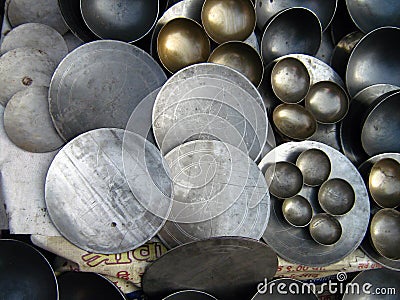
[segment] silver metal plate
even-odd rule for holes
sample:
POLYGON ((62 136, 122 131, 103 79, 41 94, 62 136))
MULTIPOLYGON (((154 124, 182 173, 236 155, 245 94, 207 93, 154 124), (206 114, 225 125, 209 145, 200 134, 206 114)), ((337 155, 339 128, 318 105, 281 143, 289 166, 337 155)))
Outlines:
MULTIPOLYGON (((123 169, 122 149, 124 134, 124 129, 98 129, 83 134, 68 143, 56 156, 49 169, 46 180, 46 191, 45 198, 48 211, 53 222, 63 236, 75 245, 87 251, 99 253, 121 253, 135 248, 150 240, 159 230, 166 221, 146 210, 130 189, 125 177, 123 169)), ((156 148, 142 137, 136 136, 139 143, 129 143, 131 151, 143 151, 144 145, 151 162, 162 163, 162 157, 156 148)), ((172 184, 167 180, 158 182, 160 190, 166 195, 170 195, 172 191, 172 184)), ((137 182, 143 183, 150 175, 137 171, 137 182)), ((161 169, 154 180, 168 178, 167 174, 161 174, 161 169)), ((169 210, 163 213, 168 216, 169 210)))
POLYGON ((161 68, 147 53, 137 47, 123 42, 103 40, 85 44, 67 55, 58 67, 52 79, 49 95, 50 110, 56 129, 65 140, 69 140, 84 132, 94 129, 111 127, 124 128, 136 106, 148 93, 161 86, 165 82, 166 77, 161 68))
MULTIPOLYGON (((325 152, 328 156, 332 164, 331 169, 331 173, 328 179, 336 178, 340 178, 345 180, 352 185, 355 195, 355 203, 352 209, 346 215, 337 217, 341 225, 343 233, 339 241, 331 246, 323 246, 313 241, 307 228, 298 228, 292 227, 284 220, 281 210, 281 200, 271 196, 271 214, 267 229, 263 237, 266 242, 284 259, 292 262, 309 266, 326 266, 341 260, 355 250, 360 244, 367 230, 370 210, 368 194, 363 179, 351 162, 341 153, 326 145, 321 143, 309 141, 299 142, 291 142, 280 145, 267 154, 262 160, 258 167, 264 172, 272 164, 279 161, 288 161, 294 163, 299 155, 304 151, 310 149, 319 149, 325 152)), ((318 203, 317 196, 318 188, 304 186, 299 194, 309 200, 315 213, 321 213, 323 212, 318 203)))

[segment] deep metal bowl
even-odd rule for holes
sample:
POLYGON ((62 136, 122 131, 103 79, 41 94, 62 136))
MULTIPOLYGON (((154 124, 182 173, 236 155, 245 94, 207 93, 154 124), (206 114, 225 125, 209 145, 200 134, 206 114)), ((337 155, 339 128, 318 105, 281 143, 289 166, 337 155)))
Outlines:
POLYGON ((282 161, 272 165, 266 170, 265 175, 266 180, 269 187, 269 192, 274 196, 281 199, 284 199, 293 197, 301 191, 303 184, 303 177, 301 172, 298 167, 294 164, 289 162, 284 162, 282 161))
POLYGON ((314 241, 322 245, 326 245, 327 246, 332 245, 339 241, 342 235, 342 229, 341 225, 338 220, 334 217, 328 214, 321 213, 314 216, 309 226, 310 233, 314 241))
POLYGON ((400 129, 400 120, 399 116, 400 106, 400 92, 396 92, 382 99, 377 99, 377 103, 373 102, 362 126, 361 135, 361 139, 362 147, 369 156, 372 156, 377 154, 393 152, 398 153, 400 152, 400 141, 399 137, 400 129))
POLYGON ((264 61, 267 64, 277 58, 288 54, 299 53, 313 55, 317 53, 321 43, 322 37, 322 30, 320 22, 315 14, 308 9, 295 7, 284 10, 278 13, 267 25, 263 33, 261 43, 261 50, 264 61))
POLYGON ((304 140, 312 136, 316 131, 317 127, 317 123, 313 115, 302 106, 297 104, 281 104, 274 109, 273 114, 273 121, 276 127, 281 133, 290 138, 298 140, 304 140))
POLYGON ((168 296, 168 297, 162 299, 165 300, 189 300, 187 299, 194 300, 213 300, 211 299, 218 300, 214 297, 206 293, 201 291, 191 290, 187 290, 183 291, 180 291, 168 296))
POLYGON ((230 41, 243 41, 249 37, 255 29, 256 23, 256 15, 253 3, 249 0, 205 0, 201 13, 202 23, 209 37, 217 43, 222 43, 230 41))
POLYGON ((282 101, 286 103, 297 103, 303 100, 306 96, 310 88, 311 82, 310 75, 305 65, 299 60, 291 57, 287 57, 280 60, 275 64, 272 70, 271 77, 271 83, 273 91, 278 98, 282 101))
POLYGON ((238 71, 246 76, 255 86, 259 86, 263 77, 264 68, 263 63, 261 57, 255 49, 248 44, 243 42, 235 41, 227 42, 220 45, 212 52, 207 62, 215 63, 227 66, 232 68, 238 71))
POLYGON ((370 193, 373 199, 380 207, 387 208, 394 208, 400 205, 400 163, 393 159, 389 158, 385 158, 380 160, 374 164, 370 172, 368 183, 370 193))
POLYGON ((187 18, 177 18, 166 23, 160 31, 157 40, 157 49, 160 60, 164 67, 169 71, 173 73, 187 66, 197 63, 206 62, 210 54, 210 42, 203 28, 196 22, 187 18))
POLYGON ((355 203, 355 193, 351 185, 346 181, 340 178, 335 178, 329 180, 322 184, 318 192, 318 201, 323 210, 329 214, 336 216, 344 215, 350 211, 353 207, 355 203))
POLYGON ((373 216, 370 227, 370 234, 373 246, 377 251, 380 254, 384 257, 394 260, 400 260, 400 253, 399 249, 400 241, 400 212, 394 209, 381 209, 373 216))
POLYGON ((311 86, 310 90, 308 94, 305 99, 305 106, 314 116, 317 121, 323 124, 333 124, 338 122, 342 120, 346 115, 348 111, 349 107, 349 99, 345 90, 334 82, 330 81, 321 81, 311 86))
POLYGON ((370 32, 361 39, 354 49, 349 59, 346 72, 346 78, 347 90, 352 98, 361 90, 369 86, 380 83, 390 84, 400 86, 400 56, 398 50, 400 43, 400 29, 393 27, 383 27, 370 32))
POLYGON ((304 183, 309 186, 318 186, 327 180, 331 172, 331 163, 329 158, 325 152, 321 150, 317 149, 310 149, 301 153, 297 159, 296 164, 302 172, 304 179, 304 183))
POLYGON ((313 210, 311 205, 309 201, 303 197, 298 195, 291 198, 285 199, 282 206, 282 212, 285 219, 289 224, 295 227, 305 227, 311 222, 313 214, 313 210))

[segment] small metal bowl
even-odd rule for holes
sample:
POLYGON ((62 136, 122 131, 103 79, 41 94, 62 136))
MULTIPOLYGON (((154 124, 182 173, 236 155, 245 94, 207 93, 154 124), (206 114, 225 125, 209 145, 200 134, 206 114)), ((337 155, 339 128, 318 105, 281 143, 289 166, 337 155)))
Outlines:
POLYGON ((331 164, 330 160, 328 156, 324 151, 317 149, 310 149, 301 153, 297 159, 296 164, 302 172, 304 179, 304 184, 314 187, 319 186, 327 180, 331 172, 331 164))
POLYGON ((167 297, 163 298, 163 300, 188 300, 186 299, 195 300, 218 300, 213 296, 211 295, 201 291, 191 290, 187 290, 183 291, 180 291, 172 294, 167 297))
POLYGON ((400 253, 399 249, 400 241, 400 212, 394 209, 387 209, 379 210, 373 217, 370 226, 370 235, 372 242, 373 246, 379 254, 386 258, 393 260, 400 260, 400 253))
POLYGON ((291 57, 287 57, 280 60, 275 64, 272 70, 271 75, 271 83, 273 91, 278 98, 282 101, 286 103, 299 103, 305 98, 309 91, 311 83, 310 75, 305 65, 299 60, 291 57))
POLYGON ((329 246, 334 244, 339 241, 342 235, 342 229, 341 225, 338 220, 334 217, 328 214, 321 213, 314 216, 309 226, 310 233, 315 242, 319 244, 329 246))
POLYGON ((313 214, 313 210, 311 205, 309 201, 300 195, 295 196, 284 200, 282 207, 282 212, 285 219, 289 224, 295 227, 303 227, 307 226, 311 222, 313 214))
POLYGON ((400 163, 394 159, 388 158, 384 158, 375 163, 371 169, 368 182, 369 190, 372 197, 376 204, 383 208, 394 208, 400 205, 400 163))
POLYGON ((261 46, 261 50, 264 61, 267 64, 277 58, 288 54, 299 53, 314 55, 319 51, 322 38, 322 30, 320 22, 317 16, 310 9, 296 7, 292 8, 286 9, 278 13, 267 25, 262 36, 261 46))
POLYGON ((157 40, 157 51, 161 62, 166 69, 172 73, 173 73, 187 66, 202 62, 206 62, 210 54, 210 42, 203 28, 196 22, 187 18, 176 18, 165 24, 160 31, 157 40))
POLYGON ((256 24, 256 15, 254 5, 250 0, 237 0, 233 1, 219 0, 206 0, 203 5, 201 13, 201 17, 202 23, 209 37, 218 44, 230 41, 244 41, 251 35, 255 28, 256 24))
POLYGON ((263 64, 261 57, 255 49, 248 44, 243 42, 237 41, 233 41, 231 42, 227 42, 218 46, 211 54, 207 62, 215 63, 223 65, 228 66, 238 71, 243 74, 257 87, 261 83, 263 76, 264 69, 263 64))
POLYGON ((338 122, 342 120, 346 115, 348 111, 349 107, 349 99, 344 89, 334 82, 330 81, 322 81, 316 83, 312 85, 308 94, 305 99, 305 106, 314 116, 319 123, 326 124, 333 124, 338 122))
POLYGON ((266 170, 265 175, 266 180, 269 187, 269 192, 274 196, 281 199, 284 199, 293 197, 301 191, 303 184, 303 177, 301 172, 298 167, 294 164, 289 162, 278 162, 272 165, 266 170))
POLYGON ((304 140, 312 136, 316 131, 317 127, 317 123, 313 115, 302 106, 297 104, 281 104, 276 107, 273 112, 273 121, 276 127, 281 133, 290 138, 297 140, 304 140))
POLYGON ((318 192, 318 201, 323 210, 329 214, 336 216, 344 215, 350 211, 353 207, 355 203, 355 193, 351 185, 346 181, 342 179, 338 178, 334 178, 329 180, 322 184, 318 192))

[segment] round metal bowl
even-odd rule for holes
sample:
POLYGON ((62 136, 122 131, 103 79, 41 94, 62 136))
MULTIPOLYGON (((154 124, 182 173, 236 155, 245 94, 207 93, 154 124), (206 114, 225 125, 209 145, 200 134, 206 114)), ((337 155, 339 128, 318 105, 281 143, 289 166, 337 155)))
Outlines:
POLYGON ((323 124, 333 124, 338 122, 342 120, 346 115, 348 111, 349 107, 349 99, 344 89, 334 82, 330 81, 322 81, 316 83, 312 85, 308 94, 305 99, 305 107, 313 114, 317 121, 323 124))
POLYGON ((298 195, 291 198, 285 199, 282 206, 282 212, 285 219, 289 224, 295 227, 305 227, 311 222, 313 214, 313 210, 311 205, 309 201, 303 197, 298 195))
POLYGON ((355 193, 351 185, 346 181, 342 179, 338 178, 334 178, 327 181, 320 187, 318 194, 318 201, 323 210, 329 214, 336 216, 343 215, 349 212, 353 208, 355 201, 355 193))
POLYGON ((320 185, 327 180, 331 172, 331 163, 329 158, 327 154, 323 151, 319 149, 310 149, 301 153, 297 159, 296 164, 301 171, 303 175, 304 179, 304 184, 314 187, 320 185))
POLYGON ((298 167, 294 164, 289 162, 284 162, 282 161, 272 165, 266 170, 265 175, 266 180, 269 187, 269 192, 274 196, 281 199, 284 199, 293 197, 301 191, 303 184, 303 177, 301 172, 298 167))
POLYGON ((394 208, 400 205, 400 163, 394 159, 388 158, 384 158, 375 163, 372 168, 369 176, 368 183, 370 193, 375 203, 384 208, 394 208))
POLYGON ((208 60, 208 62, 220 64, 230 67, 238 71, 247 77, 255 86, 259 86, 262 80, 264 70, 263 65, 262 59, 258 53, 253 47, 246 43, 237 41, 233 41, 231 42, 227 42, 218 46, 211 54, 208 60))
POLYGON ((187 290, 183 291, 180 291, 170 295, 162 300, 187 300, 189 299, 192 300, 212 300, 212 299, 216 300, 218 299, 211 295, 201 291, 191 290, 187 290))
POLYGON ((377 154, 393 152, 398 153, 400 152, 400 141, 399 137, 400 129, 400 120, 399 116, 400 106, 400 92, 395 92, 389 96, 372 103, 362 126, 361 135, 361 139, 362 147, 369 156, 373 156, 377 154))
POLYGON ((161 62, 166 69, 172 73, 173 73, 187 66, 202 62, 206 62, 210 54, 210 42, 203 28, 196 22, 187 18, 177 18, 166 23, 160 31, 157 40, 157 51, 161 62))
POLYGON ((273 121, 276 127, 281 133, 290 138, 298 140, 303 140, 308 138, 312 136, 316 131, 317 127, 317 123, 313 115, 302 106, 297 104, 281 104, 274 109, 273 114, 273 121))
POLYGON ((361 90, 369 86, 380 83, 390 84, 400 86, 400 56, 398 51, 400 40, 400 29, 393 27, 383 27, 370 32, 361 39, 354 49, 349 59, 346 72, 346 78, 347 90, 352 98, 361 90))
POLYGON ((265 63, 268 63, 279 57, 293 53, 300 53, 312 55, 315 55, 320 47, 322 36, 322 28, 317 16, 313 12, 308 9, 295 7, 284 10, 278 13, 269 23, 266 27, 262 36, 261 47, 262 55, 265 63))
POLYGON ((400 241, 400 212, 394 209, 382 209, 377 212, 373 217, 371 221, 370 229, 370 233, 372 244, 379 254, 386 258, 393 260, 400 260, 400 253, 399 249, 400 241))
POLYGON ((253 3, 249 0, 237 0, 233 1, 219 0, 206 0, 203 5, 201 16, 202 23, 209 37, 217 43, 222 43, 230 41, 244 41, 251 35, 255 28, 256 24, 256 15, 253 3))
POLYGON ((134 42, 144 37, 153 27, 157 20, 159 9, 159 1, 137 0, 133 1, 113 0, 81 0, 80 5, 82 16, 86 24, 91 31, 99 37, 103 39, 110 39, 119 40, 127 42, 134 42))
POLYGON ((315 242, 319 244, 328 246, 333 245, 340 240, 342 233, 342 229, 341 225, 338 220, 334 217, 328 214, 321 213, 314 216, 309 226, 310 233, 315 242))
POLYGON ((272 70, 271 75, 271 83, 273 91, 278 98, 282 101, 286 103, 298 103, 304 99, 308 93, 310 88, 311 82, 310 75, 305 65, 299 60, 292 57, 288 57, 280 60, 275 64, 272 70))

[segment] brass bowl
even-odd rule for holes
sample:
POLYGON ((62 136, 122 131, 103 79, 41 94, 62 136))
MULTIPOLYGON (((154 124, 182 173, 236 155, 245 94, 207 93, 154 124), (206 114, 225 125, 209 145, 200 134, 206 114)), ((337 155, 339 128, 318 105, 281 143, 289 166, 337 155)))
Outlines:
POLYGON ((163 26, 158 35, 157 42, 157 49, 158 55, 162 64, 169 72, 173 73, 183 68, 196 63, 206 62, 210 54, 210 42, 203 28, 196 22, 187 18, 177 18, 170 21, 163 26))
POLYGON ((394 209, 387 208, 380 210, 373 216, 370 227, 370 235, 372 242, 372 244, 379 254, 386 258, 394 260, 400 260, 400 253, 399 249, 400 241, 400 212, 394 209))
POLYGON ((305 98, 309 91, 311 83, 310 75, 305 65, 299 60, 291 57, 287 57, 280 60, 275 64, 272 70, 271 77, 271 82, 272 88, 276 96, 282 101, 286 103, 297 103, 301 101, 305 98))
POLYGON ((281 199, 284 199, 293 197, 301 191, 303 184, 303 177, 301 172, 295 164, 288 162, 278 162, 272 165, 266 170, 265 175, 266 180, 269 187, 269 192, 274 196, 281 199))
POLYGON ((331 172, 331 163, 329 158, 325 152, 321 150, 317 149, 310 149, 301 153, 297 159, 296 164, 302 172, 304 179, 304 184, 314 187, 319 186, 328 179, 331 172))
POLYGON ((256 15, 254 5, 251 0, 206 0, 203 5, 201 13, 201 17, 202 23, 209 37, 218 44, 230 41, 245 41, 253 32, 256 25, 256 15))
POLYGON ((313 210, 311 205, 309 201, 300 195, 295 196, 284 200, 282 207, 282 212, 285 219, 289 224, 295 227, 305 227, 311 222, 313 214, 313 210))
POLYGON ((308 94, 305 99, 305 105, 306 109, 310 111, 314 116, 319 123, 326 124, 333 124, 338 122, 342 120, 346 115, 349 109, 349 99, 344 89, 334 82, 330 81, 320 81, 311 86, 310 90, 308 94))
POLYGON ((388 158, 384 158, 375 163, 371 169, 368 182, 369 188, 370 193, 372 197, 376 204, 383 208, 394 208, 400 205, 400 163, 394 159, 388 158))
POLYGON ((344 215, 350 211, 353 207, 355 203, 355 193, 351 185, 346 181, 342 179, 338 178, 334 178, 329 180, 322 184, 318 192, 318 201, 323 210, 329 214, 336 216, 344 215))
POLYGON ((342 235, 342 229, 341 225, 337 219, 329 214, 322 213, 314 216, 309 226, 310 233, 315 242, 319 244, 328 246, 334 244, 339 241, 342 235))
POLYGON ((281 133, 290 138, 298 140, 304 140, 312 136, 316 131, 317 127, 317 123, 313 115, 302 106, 297 104, 281 104, 274 109, 273 114, 273 121, 276 127, 281 133))
POLYGON ((261 57, 255 49, 246 43, 238 41, 234 41, 230 42, 227 42, 220 45, 212 52, 207 62, 215 63, 223 65, 228 66, 238 71, 247 77, 256 87, 260 84, 263 77, 264 68, 263 63, 261 57))

